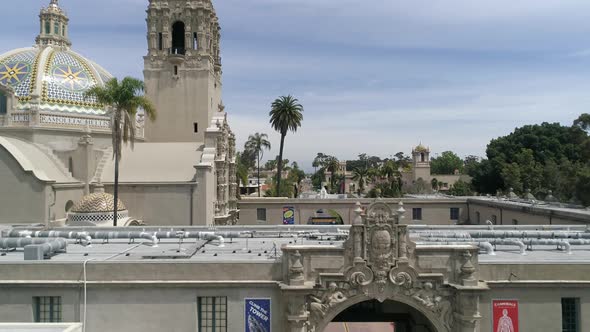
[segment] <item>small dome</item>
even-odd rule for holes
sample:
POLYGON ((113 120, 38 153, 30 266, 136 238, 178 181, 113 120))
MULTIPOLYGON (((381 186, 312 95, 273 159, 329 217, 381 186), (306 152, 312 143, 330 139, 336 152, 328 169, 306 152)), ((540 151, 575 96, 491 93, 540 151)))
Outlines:
POLYGON ((0 84, 11 87, 14 91, 18 102, 17 109, 26 110, 31 107, 32 102, 38 102, 40 111, 64 112, 97 115, 104 115, 105 111, 103 106, 97 103, 96 99, 84 97, 85 92, 95 85, 101 86, 112 77, 106 70, 89 60, 67 48, 52 46, 42 47, 37 46, 29 48, 17 49, 0 55, 0 84), (33 99, 38 97, 38 101, 33 99))
MULTIPOLYGON (((111 212, 114 210, 114 196, 110 194, 106 193, 94 193, 89 195, 85 196, 72 208, 71 212, 76 213, 88 213, 111 212)), ((119 198, 117 206, 118 211, 123 211, 127 209, 123 203, 119 198)))
POLYGON ((418 146, 414 148, 414 151, 417 152, 429 152, 429 149, 423 145, 421 144, 418 145, 418 146))

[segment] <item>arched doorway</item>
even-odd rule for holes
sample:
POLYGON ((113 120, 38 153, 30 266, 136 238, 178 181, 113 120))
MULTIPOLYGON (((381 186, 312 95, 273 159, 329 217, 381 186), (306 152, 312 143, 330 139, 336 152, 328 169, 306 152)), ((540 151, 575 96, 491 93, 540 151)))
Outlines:
MULTIPOLYGON (((344 327, 344 323, 348 323, 349 332, 355 332, 349 327, 355 327, 355 323, 395 323, 387 325, 386 329, 368 330, 376 332, 450 332, 453 322, 444 320, 447 314, 452 314, 452 310, 446 311, 442 315, 438 313, 420 305, 410 297, 398 293, 393 297, 389 297, 382 302, 372 297, 364 295, 356 295, 330 307, 322 313, 321 317, 316 316, 312 310, 310 318, 313 327, 307 331, 322 332, 341 332, 337 331, 330 331, 327 327, 344 327)), ((377 327, 382 327, 384 324, 373 324, 377 327)))
POLYGON ((185 44, 185 24, 181 21, 176 21, 172 26, 172 43, 171 54, 185 54, 186 45, 185 44))
POLYGON ((325 327, 324 332, 397 332, 437 332, 437 330, 427 317, 413 307, 403 303, 391 300, 380 302, 376 300, 368 300, 352 305, 341 312, 325 327))

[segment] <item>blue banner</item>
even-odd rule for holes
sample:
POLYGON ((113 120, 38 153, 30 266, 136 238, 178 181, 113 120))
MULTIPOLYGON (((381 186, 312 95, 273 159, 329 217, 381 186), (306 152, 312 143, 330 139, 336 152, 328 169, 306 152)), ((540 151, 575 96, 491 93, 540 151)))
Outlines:
POLYGON ((271 299, 245 299, 245 332, 271 332, 271 299))
POLYGON ((295 224, 295 211, 294 207, 283 207, 283 224, 287 225, 291 225, 295 224))

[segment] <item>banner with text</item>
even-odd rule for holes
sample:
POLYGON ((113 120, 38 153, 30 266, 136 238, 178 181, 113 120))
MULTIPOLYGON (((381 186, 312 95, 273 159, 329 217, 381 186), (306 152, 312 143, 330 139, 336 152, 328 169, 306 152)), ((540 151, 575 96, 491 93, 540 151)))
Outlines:
POLYGON ((245 299, 245 332, 271 332, 271 299, 245 299))
POLYGON ((493 332, 519 332, 518 309, 518 300, 492 300, 493 314, 493 332))

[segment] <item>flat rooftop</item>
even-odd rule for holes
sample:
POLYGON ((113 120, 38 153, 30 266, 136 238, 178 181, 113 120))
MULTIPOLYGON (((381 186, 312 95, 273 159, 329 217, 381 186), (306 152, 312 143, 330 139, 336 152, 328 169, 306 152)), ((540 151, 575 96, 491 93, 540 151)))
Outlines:
MULTIPOLYGON (((25 261, 23 248, 5 250, 0 248, 0 263, 52 263, 83 262, 89 260, 93 262, 107 261, 128 262, 150 262, 229 263, 233 262, 272 263, 277 262, 281 256, 281 247, 286 245, 321 246, 328 248, 341 247, 346 239, 349 226, 279 226, 245 227, 182 227, 184 231, 231 232, 243 232, 238 238, 224 238, 223 245, 217 240, 206 240, 190 238, 178 239, 170 239, 162 238, 155 247, 149 239, 111 239, 107 241, 93 238, 91 245, 84 245, 73 239, 69 239, 67 249, 43 261, 25 261)), ((532 251, 527 250, 523 256, 518 246, 510 245, 495 245, 494 255, 487 254, 486 250, 480 250, 479 262, 483 264, 533 264, 540 263, 563 264, 590 264, 590 245, 572 245, 569 253, 556 245, 540 245, 532 245, 532 251)), ((446 245, 445 242, 425 242, 418 236, 424 232, 454 232, 460 237, 469 231, 484 231, 490 229, 485 226, 435 226, 413 225, 409 227, 411 240, 423 245, 446 245)), ((497 231, 513 231, 526 232, 543 231, 588 233, 585 226, 515 226, 493 227, 497 231)), ((126 228, 125 231, 132 230, 150 232, 169 230, 155 227, 147 228, 126 228)), ((61 228, 56 230, 76 231, 83 229, 61 228)), ((477 238, 470 242, 469 239, 461 244, 480 242, 477 238)), ((104 231, 113 231, 118 229, 111 228, 104 231)))

